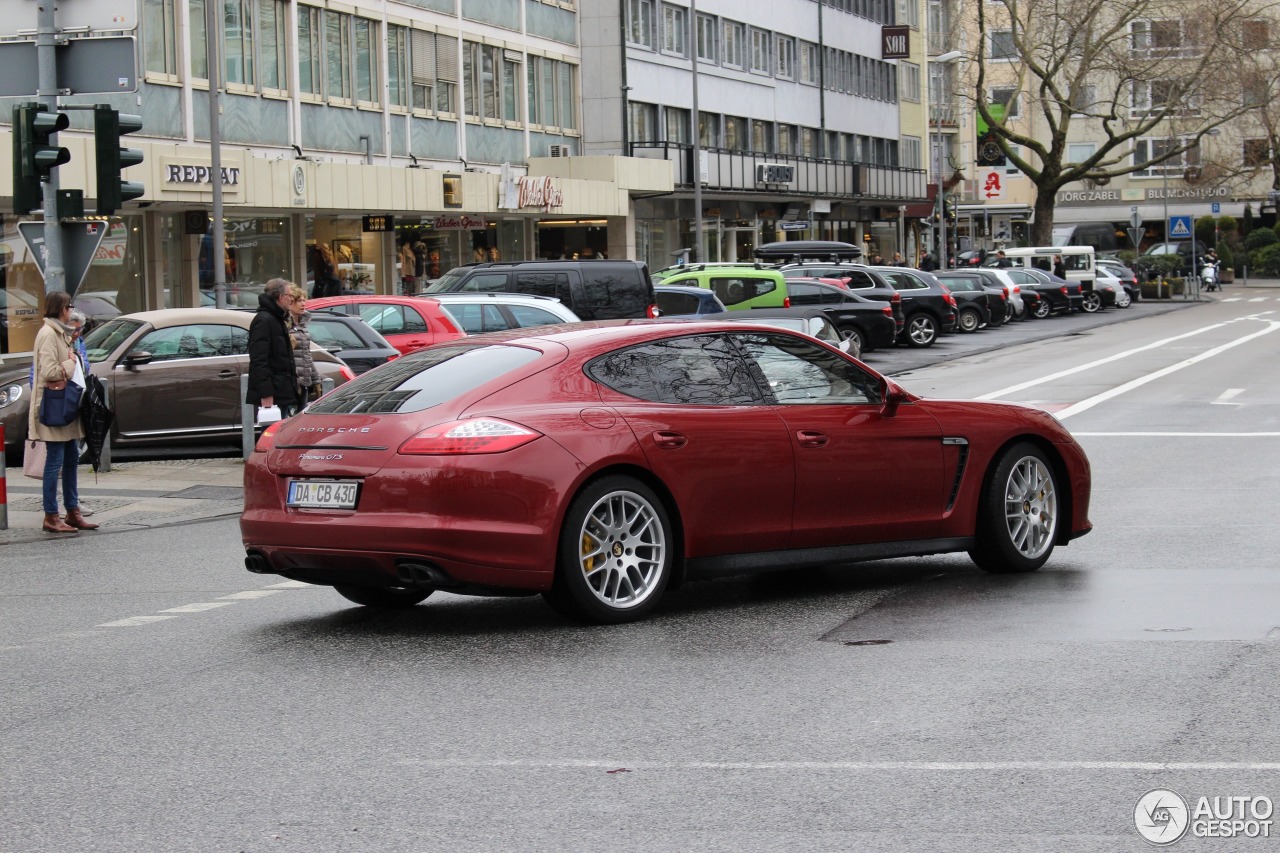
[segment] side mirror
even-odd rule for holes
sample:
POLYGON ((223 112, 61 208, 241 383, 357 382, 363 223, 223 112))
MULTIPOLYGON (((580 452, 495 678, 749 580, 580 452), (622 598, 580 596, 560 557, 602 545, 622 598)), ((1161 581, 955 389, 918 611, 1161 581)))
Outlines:
POLYGON ((885 402, 883 408, 883 414, 887 417, 893 417, 901 404, 906 401, 907 397, 902 388, 891 382, 886 381, 885 388, 885 402))
POLYGON ((153 359, 153 354, 148 351, 137 350, 131 352, 126 355, 124 361, 126 366, 133 367, 150 363, 153 359))

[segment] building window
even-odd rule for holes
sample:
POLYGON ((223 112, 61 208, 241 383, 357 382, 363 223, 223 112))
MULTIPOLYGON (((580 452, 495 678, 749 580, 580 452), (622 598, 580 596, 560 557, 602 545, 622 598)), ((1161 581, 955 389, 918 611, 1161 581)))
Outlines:
POLYGON ((689 124, 690 116, 689 110, 672 107, 664 108, 665 115, 666 141, 674 143, 686 143, 690 142, 689 124))
POLYGON ((922 151, 922 140, 917 137, 902 137, 899 147, 902 167, 908 169, 919 169, 923 168, 922 151))
POLYGON ((724 116, 724 130, 725 148, 736 151, 748 151, 750 142, 747 129, 747 119, 743 117, 724 116))
POLYGON ((372 104, 379 102, 378 89, 378 23, 365 18, 356 17, 354 21, 355 87, 356 102, 372 104))
POLYGON ((1269 23, 1266 19, 1245 20, 1242 24, 1242 44, 1244 49, 1252 51, 1271 48, 1269 33, 1269 23))
POLYGON ((632 141, 643 142, 652 142, 658 140, 657 123, 657 105, 632 101, 630 105, 630 115, 631 135, 632 141))
POLYGON ((654 45, 654 4, 653 0, 629 0, 628 7, 627 37, 630 43, 652 49, 654 45))
POLYGON ((797 153, 798 149, 798 126, 787 124, 779 124, 776 129, 776 149, 779 154, 790 155, 797 153))
POLYGON ((687 55, 688 10, 682 7, 667 4, 663 4, 662 11, 662 39, 661 43, 663 52, 683 57, 687 55))
POLYGON ((750 32, 751 48, 751 61, 750 66, 752 71, 765 74, 770 74, 773 68, 771 55, 772 33, 761 29, 752 28, 750 32))
POLYGON ((142 24, 146 72, 178 79, 178 64, 174 0, 144 0, 142 24))
POLYGON ((1017 58, 1017 48, 1012 30, 993 30, 990 34, 990 49, 989 58, 996 60, 1011 60, 1017 58))
POLYGON ((388 104, 393 107, 409 109, 409 28, 400 25, 388 24, 387 46, 388 50, 387 86, 388 96, 388 104))
POLYGON ((1005 118, 1012 119, 1020 118, 1020 104, 1016 89, 1011 87, 994 87, 989 90, 989 104, 1003 106, 1005 118))
POLYGON ((1134 53, 1145 54, 1156 53, 1160 54, 1181 53, 1188 45, 1181 20, 1169 20, 1147 20, 1133 21, 1130 25, 1131 48, 1134 53))
POLYGON ((1072 109, 1078 112, 1085 113, 1092 111, 1097 103, 1096 86, 1089 84, 1079 84, 1072 93, 1071 98, 1071 105, 1072 109))
POLYGON ((299 92, 319 96, 323 94, 322 62, 322 32, 321 25, 323 10, 315 7, 299 5, 297 10, 299 23, 298 42, 299 70, 299 92))
POLYGON ((716 114, 712 114, 699 111, 699 144, 704 147, 713 148, 720 147, 720 117, 716 114))
POLYGON ((207 40, 205 22, 205 13, 203 0, 189 0, 188 9, 191 30, 190 53, 190 73, 194 79, 208 80, 207 49, 207 40))
POLYGON ((330 102, 343 103, 350 103, 352 97, 351 74, 351 33, 352 15, 326 10, 324 14, 324 46, 326 96, 330 102))
POLYGON ((529 100, 530 122, 545 127, 566 130, 577 130, 576 118, 577 104, 575 96, 577 66, 562 61, 536 56, 529 56, 529 100))
POLYGON ((1254 108, 1263 107, 1270 103, 1271 98, 1270 81, 1262 78, 1252 77, 1245 80, 1242 85, 1242 105, 1254 108))
POLYGON ((896 6, 896 23, 906 25, 918 30, 920 21, 919 10, 919 4, 913 0, 898 0, 896 6))
POLYGON ((1269 166, 1271 159, 1271 147, 1270 142, 1267 138, 1244 139, 1242 149, 1242 165, 1251 168, 1269 166))
POLYGON ((921 102, 921 85, 920 66, 914 63, 906 62, 900 62, 898 66, 900 78, 899 85, 903 100, 913 102, 921 102))
POLYGON ((509 55, 501 47, 473 42, 464 42, 463 57, 464 109, 467 116, 493 121, 520 122, 517 82, 520 78, 518 55, 509 55))
POLYGON ((819 48, 817 44, 806 42, 799 42, 799 82, 813 85, 817 85, 819 80, 819 67, 820 63, 819 48))
POLYGON ((752 119, 751 124, 751 150, 760 153, 766 153, 773 150, 771 139, 772 126, 770 122, 752 119))
POLYGON ((1135 81, 1131 83, 1131 113, 1136 116, 1160 112, 1172 103, 1179 103, 1176 114, 1186 116, 1200 114, 1198 99, 1191 96, 1179 95, 1180 84, 1173 80, 1154 80, 1152 81, 1135 81))
POLYGON ((791 80, 795 78, 796 54, 796 42, 794 38, 783 36, 775 36, 776 76, 783 79, 791 80))
POLYGON ((411 108, 420 112, 454 113, 457 67, 456 40, 430 32, 393 25, 389 25, 388 52, 388 85, 392 105, 411 108))
MULTIPOLYGON (((1136 177, 1146 177, 1168 175, 1181 175, 1188 166, 1200 165, 1199 149, 1194 147, 1179 154, 1174 154, 1168 159, 1144 169, 1135 170, 1132 174, 1136 177)), ((1173 139, 1162 137, 1136 140, 1134 148, 1133 160, 1135 164, 1154 159, 1175 148, 1188 142, 1186 138, 1173 139)))
POLYGON ((259 66, 261 70, 261 84, 264 89, 282 92, 288 90, 288 5, 286 0, 259 0, 259 66))
POLYGON ((717 21, 714 16, 699 14, 697 20, 697 42, 696 47, 698 59, 713 63, 717 61, 716 38, 717 21))
POLYGON ((1092 143, 1068 143, 1066 153, 1067 163, 1072 164, 1079 164, 1085 162, 1096 153, 1096 144, 1092 143))
POLYGON ((801 128, 801 134, 800 155, 807 157, 813 157, 817 156, 818 148, 818 131, 811 128, 801 128))
POLYGON ((252 0, 227 0, 223 2, 224 30, 225 82, 230 85, 253 86, 255 82, 253 32, 252 0))
POLYGON ((728 67, 739 68, 745 68, 745 57, 746 47, 745 43, 746 33, 745 25, 733 21, 723 20, 721 38, 722 64, 728 67))

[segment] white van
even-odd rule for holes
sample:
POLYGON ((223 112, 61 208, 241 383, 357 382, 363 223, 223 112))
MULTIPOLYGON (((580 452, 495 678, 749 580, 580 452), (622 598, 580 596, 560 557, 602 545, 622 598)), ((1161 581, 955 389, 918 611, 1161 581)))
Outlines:
MULTIPOLYGON (((1028 247, 1005 249, 1005 255, 1014 267, 1030 267, 1053 273, 1055 258, 1060 257, 1065 269, 1064 279, 1080 284, 1084 310, 1089 313, 1099 310, 1103 305, 1103 295, 1094 287, 1097 278, 1095 250, 1089 246, 1054 246, 1050 247, 1028 247)), ((986 265, 994 265, 991 255, 986 265)))

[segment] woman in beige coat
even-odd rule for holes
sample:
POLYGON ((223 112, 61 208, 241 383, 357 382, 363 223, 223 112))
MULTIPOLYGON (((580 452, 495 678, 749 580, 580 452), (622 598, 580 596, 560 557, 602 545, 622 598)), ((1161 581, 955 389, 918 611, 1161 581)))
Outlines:
POLYGON ((74 329, 70 323, 71 297, 61 290, 46 294, 43 325, 37 333, 34 343, 33 385, 29 416, 29 437, 46 443, 47 453, 43 479, 44 531, 54 533, 74 533, 78 530, 95 530, 99 525, 88 522, 80 512, 77 483, 77 468, 79 460, 79 441, 84 435, 79 418, 64 426, 48 426, 40 422, 39 415, 47 383, 65 382, 74 374, 78 357, 75 351, 72 336, 74 329), (68 511, 64 521, 58 514, 57 489, 60 472, 62 477, 64 503, 68 511))

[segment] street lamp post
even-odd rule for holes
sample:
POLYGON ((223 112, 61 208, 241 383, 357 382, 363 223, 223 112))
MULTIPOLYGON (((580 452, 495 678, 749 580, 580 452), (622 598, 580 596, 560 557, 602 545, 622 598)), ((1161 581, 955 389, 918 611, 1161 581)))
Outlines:
MULTIPOLYGON (((946 159, 944 152, 944 138, 941 127, 942 110, 940 104, 932 104, 931 108, 934 127, 936 131, 937 168, 936 177, 936 199, 939 228, 937 245, 939 269, 946 269, 948 251, 946 231, 946 214, 944 202, 944 174, 946 159)), ((942 65, 953 63, 963 56, 963 51, 953 50, 927 60, 930 63, 942 65)), ((942 101, 943 77, 939 74, 938 83, 938 100, 942 101)))

